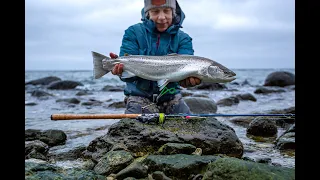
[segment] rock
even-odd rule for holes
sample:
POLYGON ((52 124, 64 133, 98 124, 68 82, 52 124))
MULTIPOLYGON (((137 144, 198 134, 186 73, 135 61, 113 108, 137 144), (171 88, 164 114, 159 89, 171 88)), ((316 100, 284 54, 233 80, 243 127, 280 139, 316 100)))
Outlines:
POLYGON ((65 144, 67 137, 65 133, 63 131, 59 130, 52 130, 54 129, 42 131, 33 129, 28 129, 26 130, 25 131, 25 141, 38 140, 39 140, 49 145, 49 147, 55 146, 57 145, 61 145, 65 144))
POLYGON ((261 87, 257 88, 254 92, 254 93, 259 94, 263 94, 276 93, 287 92, 283 89, 279 89, 269 88, 264 87, 261 87))
POLYGON ((190 144, 172 143, 167 143, 160 147, 157 154, 167 155, 174 154, 191 154, 195 151, 196 147, 190 144))
POLYGON ((194 90, 220 90, 227 89, 226 85, 218 83, 208 83, 202 82, 202 83, 196 86, 192 87, 188 87, 187 89, 194 90))
POLYGON ((148 175, 147 171, 148 169, 147 167, 141 164, 141 161, 146 158, 145 157, 142 157, 135 159, 131 164, 124 169, 117 173, 115 177, 116 179, 121 180, 127 177, 129 177, 138 178, 138 179, 147 177, 148 175))
POLYGON ((132 157, 130 152, 125 151, 121 150, 122 151, 111 151, 105 154, 105 156, 101 157, 98 162, 94 168, 94 171, 98 174, 104 175, 108 175, 112 173, 117 173, 121 170, 128 166, 133 160, 133 157, 132 157))
POLYGON ((243 94, 239 94, 235 96, 240 100, 248 100, 256 102, 258 100, 250 93, 247 93, 243 94))
POLYGON ((49 89, 58 89, 62 90, 73 89, 77 87, 78 86, 83 86, 83 84, 79 82, 75 81, 65 80, 61 81, 56 81, 51 83, 46 87, 49 89))
POLYGON ((47 77, 46 77, 30 81, 25 83, 25 85, 30 85, 28 84, 35 85, 47 85, 51 83, 56 81, 60 81, 61 79, 61 78, 54 76, 49 76, 47 77))
POLYGON ((223 180, 226 179, 230 180, 237 179, 278 179, 295 180, 295 169, 284 167, 274 166, 267 164, 258 163, 247 161, 242 160, 235 158, 220 158, 215 161, 209 164, 207 169, 202 180, 206 180, 219 179, 223 180))
POLYGON ((255 119, 251 121, 248 128, 247 129, 247 134, 251 134, 252 135, 265 137, 276 136, 277 134, 277 127, 275 122, 267 118, 255 118, 255 119))
POLYGON ((218 101, 217 104, 217 105, 222 106, 230 106, 234 105, 239 104, 239 99, 236 97, 227 97, 229 98, 224 98, 218 101))
POLYGON ((38 179, 86 179, 105 180, 106 178, 104 176, 96 174, 96 173, 90 170, 85 170, 77 168, 64 169, 60 167, 55 166, 55 165, 40 163, 29 162, 25 162, 25 180, 38 179))
POLYGON ((37 159, 46 160, 48 159, 47 156, 49 148, 49 146, 43 142, 38 140, 33 140, 35 141, 25 141, 25 159, 30 159, 34 158, 37 159))
POLYGON ((202 171, 206 169, 207 164, 214 161, 220 157, 216 156, 208 155, 199 156, 193 155, 179 154, 176 154, 172 155, 149 155, 146 159, 142 161, 142 164, 148 166, 148 173, 154 172, 157 171, 162 171, 165 175, 170 177, 173 176, 177 178, 178 179, 188 179, 188 177, 192 174, 198 174, 202 172, 202 171))
POLYGON ((293 73, 284 71, 276 71, 278 72, 273 72, 268 75, 265 80, 264 85, 265 86, 278 86, 282 87, 291 85, 295 85, 295 75, 293 73))
POLYGON ((205 113, 203 114, 211 113, 215 113, 217 110, 217 106, 215 102, 212 99, 200 97, 185 97, 183 98, 186 103, 189 107, 191 112, 195 114, 200 114, 205 113))
POLYGON ((64 102, 74 104, 79 104, 80 102, 81 101, 76 98, 65 98, 63 99, 57 99, 56 102, 64 102))

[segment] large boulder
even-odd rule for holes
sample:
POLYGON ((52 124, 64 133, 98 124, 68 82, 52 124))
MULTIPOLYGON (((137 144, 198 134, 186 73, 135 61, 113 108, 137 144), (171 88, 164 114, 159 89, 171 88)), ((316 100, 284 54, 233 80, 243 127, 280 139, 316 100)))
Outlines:
POLYGON ((264 84, 264 86, 278 86, 282 87, 291 85, 295 85, 295 75, 293 73, 284 71, 277 71, 269 74, 266 78, 264 84))
POLYGON ((117 150, 121 149, 129 151, 133 153, 135 157, 138 157, 154 153, 163 145, 167 143, 180 143, 189 144, 202 149, 202 155, 224 154, 235 157, 241 157, 243 154, 243 145, 237 136, 234 130, 229 126, 220 122, 212 117, 204 120, 194 119, 189 120, 175 119, 168 120, 163 124, 145 124, 133 119, 123 119, 111 126, 106 135, 99 137, 92 141, 87 148, 85 155, 90 157, 97 162, 105 153, 115 149, 117 150))
POLYGON ((28 84, 35 85, 48 85, 53 82, 58 81, 62 80, 61 79, 61 78, 54 76, 50 76, 46 77, 34 80, 29 81, 24 84, 26 85, 30 85, 28 84))

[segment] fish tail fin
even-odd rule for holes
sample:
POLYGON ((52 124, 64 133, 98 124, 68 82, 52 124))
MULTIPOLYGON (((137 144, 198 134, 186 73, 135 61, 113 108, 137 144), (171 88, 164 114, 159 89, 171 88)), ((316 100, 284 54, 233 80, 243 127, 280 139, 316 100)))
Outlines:
POLYGON ((108 57, 93 51, 92 50, 93 62, 93 66, 94 64, 93 69, 94 67, 93 71, 93 75, 95 79, 97 79, 110 72, 112 70, 110 69, 104 69, 103 62, 104 59, 108 60, 112 59, 108 57))

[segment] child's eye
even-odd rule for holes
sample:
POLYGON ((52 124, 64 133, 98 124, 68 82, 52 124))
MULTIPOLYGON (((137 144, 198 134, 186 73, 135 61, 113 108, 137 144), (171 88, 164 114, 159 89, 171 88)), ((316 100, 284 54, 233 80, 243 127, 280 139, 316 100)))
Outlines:
POLYGON ((159 13, 159 10, 152 10, 151 12, 156 14, 159 13))
POLYGON ((170 8, 166 8, 165 10, 164 8, 164 13, 170 13, 171 11, 171 9, 170 8))

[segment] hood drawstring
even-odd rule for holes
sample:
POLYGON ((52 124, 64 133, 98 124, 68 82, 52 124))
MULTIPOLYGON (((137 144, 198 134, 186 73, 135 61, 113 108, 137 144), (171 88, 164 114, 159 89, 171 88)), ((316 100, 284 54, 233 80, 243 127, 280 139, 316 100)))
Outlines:
POLYGON ((160 32, 157 36, 156 48, 158 49, 160 42, 160 32))

